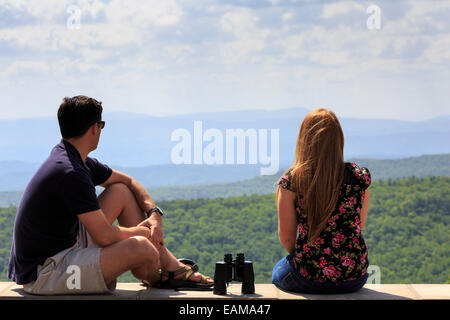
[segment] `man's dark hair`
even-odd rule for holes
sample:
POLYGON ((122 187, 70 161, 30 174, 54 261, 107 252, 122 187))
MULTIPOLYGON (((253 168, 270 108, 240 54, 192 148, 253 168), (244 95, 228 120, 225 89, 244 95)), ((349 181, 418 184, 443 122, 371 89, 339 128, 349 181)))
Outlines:
POLYGON ((79 95, 71 98, 67 97, 63 98, 63 101, 60 106, 57 113, 61 134, 64 139, 75 138, 83 136, 92 125, 101 120, 102 110, 103 112, 102 103, 92 98, 83 95, 79 95))

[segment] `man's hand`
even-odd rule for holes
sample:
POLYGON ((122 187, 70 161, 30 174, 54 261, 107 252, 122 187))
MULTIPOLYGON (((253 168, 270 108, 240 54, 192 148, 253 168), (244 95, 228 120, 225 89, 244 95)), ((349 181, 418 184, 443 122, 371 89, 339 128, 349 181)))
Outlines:
POLYGON ((162 222, 162 218, 158 213, 154 213, 148 218, 139 223, 138 226, 144 226, 150 229, 150 236, 149 240, 155 245, 157 249, 160 249, 160 245, 164 245, 163 235, 162 222))
POLYGON ((131 227, 130 229, 137 235, 143 236, 150 240, 151 236, 151 231, 148 226, 143 225, 139 225, 135 227, 131 227))

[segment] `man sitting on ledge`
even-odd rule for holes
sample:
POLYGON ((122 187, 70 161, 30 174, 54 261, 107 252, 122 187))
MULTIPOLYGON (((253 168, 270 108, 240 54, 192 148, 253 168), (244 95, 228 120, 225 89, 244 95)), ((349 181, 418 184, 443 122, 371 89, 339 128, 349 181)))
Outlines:
POLYGON ((89 153, 97 148, 101 132, 105 125, 101 117, 103 109, 100 101, 84 96, 63 99, 58 111, 58 118, 62 139, 53 149, 48 157, 30 181, 24 193, 16 217, 8 273, 10 279, 23 286, 27 293, 46 295, 99 293, 110 292, 115 289, 117 277, 128 270, 138 279, 150 286, 169 287, 210 287, 214 284, 211 279, 197 272, 198 266, 186 265, 176 259, 164 244, 162 227, 163 213, 155 204, 143 186, 130 176, 112 169, 93 158, 88 157, 89 153), (101 185, 105 189, 97 198, 95 185, 101 185), (112 225, 117 218, 120 226, 112 225))

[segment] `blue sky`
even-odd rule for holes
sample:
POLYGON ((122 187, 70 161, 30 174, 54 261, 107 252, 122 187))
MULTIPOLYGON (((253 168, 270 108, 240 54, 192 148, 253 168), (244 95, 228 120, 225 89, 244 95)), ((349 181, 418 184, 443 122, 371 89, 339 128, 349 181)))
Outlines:
POLYGON ((75 0, 0 0, 0 118, 54 116, 63 96, 83 94, 102 100, 105 111, 129 111, 161 116, 197 112, 254 109, 281 109, 293 107, 329 108, 340 116, 420 120, 450 114, 450 1, 388 1, 237 0, 229 1, 207 0, 129 0, 125 1, 75 0), (369 29, 366 22, 373 14, 366 10, 374 3, 380 10, 380 29, 369 29), (74 4, 77 12, 69 9, 74 4))

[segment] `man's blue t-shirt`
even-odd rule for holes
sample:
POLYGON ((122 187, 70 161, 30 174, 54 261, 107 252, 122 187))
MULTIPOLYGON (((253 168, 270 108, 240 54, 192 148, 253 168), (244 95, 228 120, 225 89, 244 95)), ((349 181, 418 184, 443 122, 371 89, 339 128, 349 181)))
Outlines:
POLYGON ((100 209, 100 205, 96 193, 95 186, 103 183, 111 176, 112 169, 95 159, 87 157, 84 163, 77 149, 70 143, 62 139, 60 143, 53 148, 49 156, 35 174, 29 183, 22 197, 15 220, 12 245, 8 270, 8 277, 18 284, 25 284, 37 279, 37 266, 42 265, 47 258, 74 245, 76 241, 78 230, 78 219, 76 215, 100 209))

